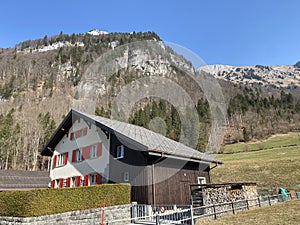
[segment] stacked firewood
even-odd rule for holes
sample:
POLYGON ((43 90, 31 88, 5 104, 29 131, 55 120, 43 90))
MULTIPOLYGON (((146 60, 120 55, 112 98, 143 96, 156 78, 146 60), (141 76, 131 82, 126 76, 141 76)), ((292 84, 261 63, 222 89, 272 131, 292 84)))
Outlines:
POLYGON ((218 204, 223 203, 228 201, 228 198, 226 192, 226 187, 220 187, 218 188, 209 188, 205 189, 204 194, 204 199, 205 205, 207 205, 218 204))

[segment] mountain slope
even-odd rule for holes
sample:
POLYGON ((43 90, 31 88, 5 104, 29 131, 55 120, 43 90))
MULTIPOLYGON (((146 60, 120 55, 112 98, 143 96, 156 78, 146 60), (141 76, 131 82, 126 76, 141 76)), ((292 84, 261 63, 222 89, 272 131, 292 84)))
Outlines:
MULTIPOLYGON (((213 125, 210 107, 203 91, 191 77, 197 73, 189 61, 180 56, 162 42, 157 34, 152 32, 140 33, 118 33, 94 32, 90 34, 61 34, 36 40, 30 40, 17 44, 15 49, 0 49, 0 167, 6 169, 11 168, 33 170, 46 170, 49 166, 49 159, 41 158, 39 152, 57 125, 68 111, 74 106, 87 112, 109 117, 113 112, 113 104, 119 93, 123 91, 125 87, 130 87, 128 93, 136 87, 145 92, 140 99, 136 98, 133 105, 128 104, 124 101, 122 107, 131 106, 128 118, 130 122, 149 128, 165 126, 165 135, 175 140, 179 140, 183 136, 184 142, 199 150, 204 151, 207 145, 211 129, 213 125), (172 99, 185 104, 180 93, 181 88, 189 96, 199 118, 200 125, 197 132, 190 132, 196 129, 193 115, 185 125, 177 109, 172 104, 172 99), (163 101, 151 95, 148 83, 140 83, 136 80, 156 80, 164 82, 152 83, 157 94, 164 95, 168 94, 163 101), (113 64, 110 68, 108 63, 99 64, 99 58, 113 64), (176 85, 171 88, 168 84, 176 85), (113 54, 118 53, 117 57, 113 54)), ((300 104, 298 100, 297 86, 291 90, 291 85, 273 85, 266 74, 270 70, 276 77, 285 74, 297 83, 298 75, 290 75, 292 67, 286 67, 279 69, 254 68, 254 78, 245 78, 251 69, 240 68, 240 77, 234 80, 224 78, 223 73, 232 74, 238 68, 228 67, 221 67, 211 68, 207 66, 206 72, 217 73, 225 98, 225 105, 228 109, 228 120, 224 143, 230 143, 263 138, 275 133, 298 129, 300 120, 298 115, 300 111, 300 104), (248 86, 247 80, 257 80, 255 76, 259 76, 266 80, 263 84, 248 86)), ((296 65, 294 71, 298 71, 296 65)))

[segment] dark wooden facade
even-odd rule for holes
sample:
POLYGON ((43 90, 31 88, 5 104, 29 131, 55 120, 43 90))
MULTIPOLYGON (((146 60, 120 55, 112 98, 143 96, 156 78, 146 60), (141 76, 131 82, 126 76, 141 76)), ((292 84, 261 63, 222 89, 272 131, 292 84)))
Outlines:
POLYGON ((123 144, 115 135, 111 134, 110 145, 111 153, 109 173, 109 179, 111 183, 120 183, 124 182, 124 173, 129 172, 129 182, 132 186, 131 200, 142 204, 172 204, 183 205, 190 204, 190 194, 189 185, 197 183, 198 177, 205 177, 207 182, 210 182, 209 171, 209 164, 205 163, 186 161, 178 159, 172 159, 161 156, 154 156, 145 151, 135 150, 126 146, 125 147, 125 151, 124 158, 120 159, 115 159, 117 146, 123 144))

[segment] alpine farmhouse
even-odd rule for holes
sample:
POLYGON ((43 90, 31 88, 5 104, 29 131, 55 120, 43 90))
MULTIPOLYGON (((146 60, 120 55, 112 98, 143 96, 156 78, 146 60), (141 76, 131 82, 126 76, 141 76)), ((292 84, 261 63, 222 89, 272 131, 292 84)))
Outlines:
POLYGON ((222 164, 222 162, 208 155, 195 150, 181 143, 172 140, 142 127, 97 116, 83 113, 72 109, 58 127, 42 151, 42 156, 52 156, 50 173, 51 185, 52 188, 65 188, 96 185, 110 183, 130 183, 132 187, 131 200, 143 204, 190 204, 190 184, 198 183, 203 184, 211 182, 209 171, 213 166, 222 164))

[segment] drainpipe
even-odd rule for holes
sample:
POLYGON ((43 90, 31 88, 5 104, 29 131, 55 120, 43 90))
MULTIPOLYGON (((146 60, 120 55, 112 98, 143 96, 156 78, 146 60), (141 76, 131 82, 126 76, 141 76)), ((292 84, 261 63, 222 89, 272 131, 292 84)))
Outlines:
POLYGON ((152 198, 153 204, 154 207, 156 205, 155 194, 156 196, 155 188, 155 184, 154 180, 155 182, 155 177, 154 173, 155 171, 154 164, 152 164, 152 193, 153 191, 152 195, 153 199, 152 198))
POLYGON ((211 170, 215 168, 220 164, 216 163, 215 164, 215 165, 209 169, 211 170))

